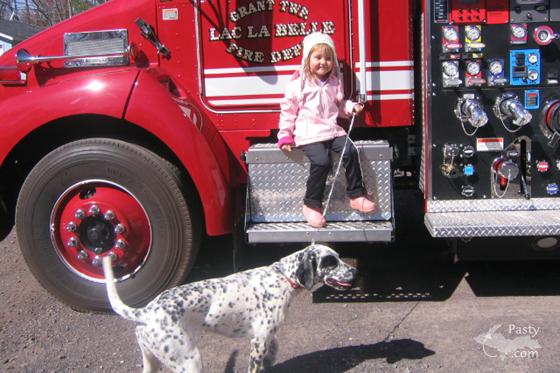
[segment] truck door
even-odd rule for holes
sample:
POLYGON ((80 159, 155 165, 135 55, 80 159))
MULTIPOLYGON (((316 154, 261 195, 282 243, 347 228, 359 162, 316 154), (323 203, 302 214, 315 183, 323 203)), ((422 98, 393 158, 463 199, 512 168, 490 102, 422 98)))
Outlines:
POLYGON ((345 67, 346 94, 353 92, 347 61, 352 61, 349 39, 351 24, 349 20, 350 5, 348 1, 332 1, 327 5, 318 1, 237 0, 225 2, 197 1, 197 16, 198 30, 197 39, 200 64, 199 70, 202 99, 209 109, 220 112, 251 111, 265 111, 278 108, 285 86, 293 72, 300 66, 302 57, 302 41, 304 36, 313 31, 319 31, 330 35, 336 43, 338 59, 347 62, 345 67))

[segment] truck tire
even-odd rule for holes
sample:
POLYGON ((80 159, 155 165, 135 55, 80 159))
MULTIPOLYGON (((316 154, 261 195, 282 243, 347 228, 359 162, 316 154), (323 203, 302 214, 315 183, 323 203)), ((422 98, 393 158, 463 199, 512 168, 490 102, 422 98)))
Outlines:
POLYGON ((118 140, 96 138, 73 142, 57 148, 40 160, 27 177, 18 198, 16 214, 16 226, 20 249, 31 271, 43 287, 60 300, 76 309, 95 311, 109 310, 100 258, 107 255, 112 255, 119 294, 126 303, 135 306, 143 305, 163 290, 181 283, 186 277, 194 262, 201 234, 199 221, 193 201, 186 198, 185 187, 177 167, 145 148, 118 140))

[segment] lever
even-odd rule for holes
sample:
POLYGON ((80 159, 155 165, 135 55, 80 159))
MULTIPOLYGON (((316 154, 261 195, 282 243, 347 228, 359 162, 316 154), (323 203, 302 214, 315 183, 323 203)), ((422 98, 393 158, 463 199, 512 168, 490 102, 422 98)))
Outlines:
POLYGON ((169 59, 171 55, 170 50, 163 44, 160 41, 156 35, 153 27, 140 18, 137 18, 135 22, 139 28, 143 37, 152 43, 156 47, 158 54, 161 54, 164 58, 169 59))
POLYGON ((443 162, 440 168, 443 175, 450 178, 456 176, 458 171, 455 163, 455 157, 459 156, 460 150, 458 144, 448 144, 446 143, 442 149, 443 153, 443 162))

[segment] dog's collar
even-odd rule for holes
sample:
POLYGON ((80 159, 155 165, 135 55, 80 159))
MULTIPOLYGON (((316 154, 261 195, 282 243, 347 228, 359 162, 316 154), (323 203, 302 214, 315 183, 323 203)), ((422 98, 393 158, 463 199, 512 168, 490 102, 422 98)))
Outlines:
POLYGON ((297 283, 297 282, 293 280, 282 271, 276 266, 272 267, 283 276, 293 289, 296 289, 301 288, 301 285, 297 283))
POLYGON ((287 276, 282 273, 282 274, 293 289, 297 289, 301 287, 300 285, 291 279, 287 276))

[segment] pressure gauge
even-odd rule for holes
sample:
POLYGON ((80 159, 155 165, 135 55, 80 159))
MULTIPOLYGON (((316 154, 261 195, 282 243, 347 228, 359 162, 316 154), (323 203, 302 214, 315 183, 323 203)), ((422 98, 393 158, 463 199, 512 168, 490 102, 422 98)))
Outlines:
POLYGON ((538 71, 534 70, 529 70, 528 74, 528 78, 530 81, 534 81, 538 80, 539 76, 539 75, 538 71))
POLYGON ((489 66, 489 71, 494 75, 498 75, 502 74, 503 70, 503 63, 500 61, 492 61, 489 66))
POLYGON ((532 53, 527 56, 527 58, 528 62, 532 64, 536 64, 537 63, 539 58, 537 54, 533 53, 532 53))
POLYGON ((444 74, 448 76, 453 77, 457 76, 458 74, 459 73, 457 64, 456 64, 452 62, 446 61, 447 62, 443 62, 442 66, 444 74))
POLYGON ((467 72, 471 75, 478 75, 480 72, 480 66, 479 62, 473 61, 467 63, 467 72))
POLYGON ((481 36, 481 31, 479 27, 475 26, 466 26, 465 30, 466 36, 467 39, 471 41, 475 41, 479 39, 481 36))
POLYGON ((526 28, 518 24, 513 24, 511 27, 512 34, 515 38, 522 39, 526 37, 527 33, 527 32, 526 28))
POLYGON ((456 29, 452 27, 445 27, 443 30, 443 37, 447 40, 451 42, 456 42, 458 39, 458 34, 456 29))

